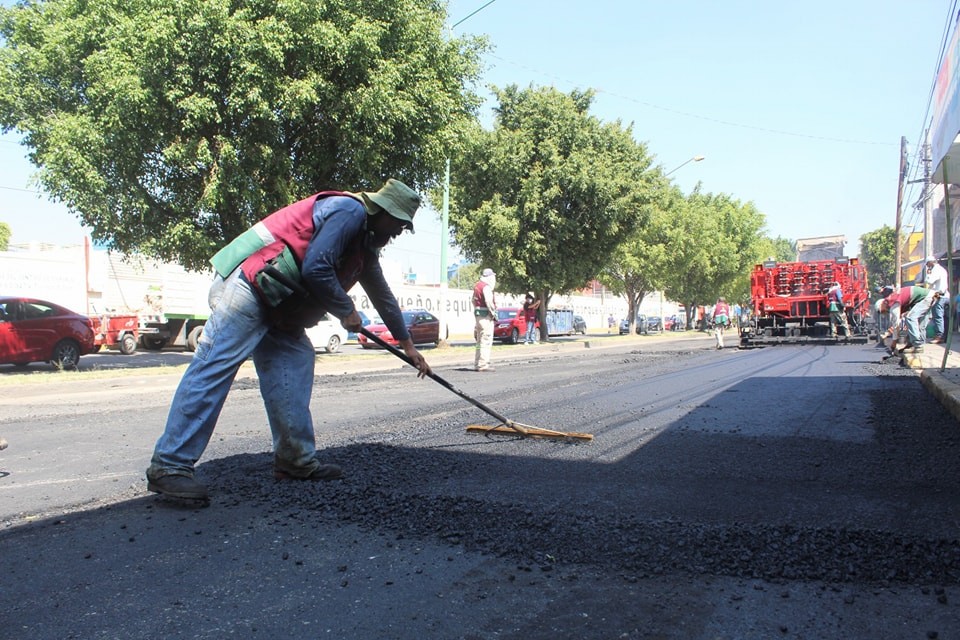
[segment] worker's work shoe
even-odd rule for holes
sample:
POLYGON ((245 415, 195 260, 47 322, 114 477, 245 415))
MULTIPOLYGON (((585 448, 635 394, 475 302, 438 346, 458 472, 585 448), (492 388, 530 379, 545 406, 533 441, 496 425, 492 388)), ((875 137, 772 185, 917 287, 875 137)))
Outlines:
POLYGON ((6 449, 8 447, 8 443, 4 438, 0 438, 0 450, 6 449))
POLYGON ((943 337, 938 335, 939 336, 936 336, 932 339, 930 341, 931 344, 939 344, 944 342, 944 341, 943 337))
POLYGON ((274 478, 280 480, 326 481, 340 479, 343 474, 341 467, 335 464, 321 464, 305 475, 294 471, 283 469, 275 465, 274 470, 274 478))
POLYGON ((191 500, 208 500, 208 493, 206 487, 189 476, 181 475, 168 475, 155 478, 148 478, 148 482, 147 487, 149 491, 170 497, 191 500))

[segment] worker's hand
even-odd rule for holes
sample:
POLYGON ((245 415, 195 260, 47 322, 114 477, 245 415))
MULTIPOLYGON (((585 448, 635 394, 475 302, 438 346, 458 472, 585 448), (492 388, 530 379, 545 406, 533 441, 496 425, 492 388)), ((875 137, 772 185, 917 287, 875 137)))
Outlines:
POLYGON ((362 320, 358 312, 355 309, 351 314, 345 317, 340 321, 343 328, 350 332, 358 333, 363 326, 362 320))
POLYGON ((406 340, 399 343, 406 355, 418 370, 418 377, 423 378, 431 374, 432 370, 424 358, 414 346, 411 340, 406 340))

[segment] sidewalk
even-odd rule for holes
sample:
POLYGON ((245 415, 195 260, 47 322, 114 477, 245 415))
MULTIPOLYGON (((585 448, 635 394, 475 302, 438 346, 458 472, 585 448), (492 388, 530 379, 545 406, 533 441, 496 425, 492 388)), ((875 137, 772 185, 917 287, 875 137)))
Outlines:
POLYGON ((956 419, 960 421, 960 351, 960 341, 955 341, 949 353, 945 344, 934 344, 926 343, 921 354, 906 354, 902 356, 902 362, 913 369, 918 370, 922 383, 944 406, 956 419), (944 367, 944 353, 948 354, 944 367))

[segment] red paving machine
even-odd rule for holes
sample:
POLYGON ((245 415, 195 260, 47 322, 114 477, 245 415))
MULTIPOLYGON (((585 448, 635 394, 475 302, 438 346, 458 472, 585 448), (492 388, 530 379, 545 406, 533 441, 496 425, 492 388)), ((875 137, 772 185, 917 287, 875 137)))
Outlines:
POLYGON ((754 267, 751 277, 752 317, 740 325, 740 339, 742 348, 764 344, 803 343, 866 343, 871 332, 872 322, 866 269, 856 259, 839 256, 831 259, 790 262, 767 261, 754 267), (834 338, 830 334, 830 316, 827 292, 834 281, 841 285, 850 336, 841 327, 834 338))

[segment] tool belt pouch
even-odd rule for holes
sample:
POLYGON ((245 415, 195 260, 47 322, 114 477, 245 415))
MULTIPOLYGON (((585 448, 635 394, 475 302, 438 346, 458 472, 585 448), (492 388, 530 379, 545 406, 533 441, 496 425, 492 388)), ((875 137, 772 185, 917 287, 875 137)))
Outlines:
POLYGON ((255 227, 248 230, 236 238, 215 254, 211 261, 216 271, 221 277, 225 278, 248 257, 264 247, 263 240, 255 227))
MULTIPOLYGON (((271 276, 264 269, 255 275, 256 284, 264 303, 271 308, 275 308, 296 293, 295 292, 271 276)), ((297 282, 301 282, 300 268, 288 246, 281 253, 265 264, 276 269, 290 280, 297 282)))

